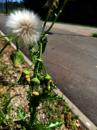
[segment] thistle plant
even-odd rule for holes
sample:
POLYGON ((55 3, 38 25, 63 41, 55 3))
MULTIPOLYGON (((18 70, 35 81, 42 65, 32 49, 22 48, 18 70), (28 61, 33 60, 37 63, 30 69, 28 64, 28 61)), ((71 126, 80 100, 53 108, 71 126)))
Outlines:
MULTIPOLYGON (((46 30, 45 28, 48 20, 53 10, 53 6, 55 6, 55 4, 56 0, 52 0, 50 3, 49 10, 48 9, 48 14, 43 24, 41 34, 39 40, 38 39, 37 43, 33 44, 33 46, 30 47, 29 50, 32 61, 34 65, 33 74, 33 76, 30 76, 29 89, 28 94, 29 106, 30 118, 29 122, 30 128, 28 129, 32 129, 35 124, 36 118, 36 114, 37 108, 41 102, 44 102, 42 101, 47 100, 50 95, 50 94, 55 87, 55 84, 53 82, 52 77, 48 74, 44 65, 43 62, 42 56, 45 50, 47 43, 47 37, 48 33, 51 29, 59 16, 61 13, 67 1, 68 0, 65 0, 59 10, 57 15, 55 15, 55 18, 53 22, 52 22, 50 27, 46 30), (37 44, 38 46, 38 48, 37 49, 34 45, 37 44)), ((23 79, 23 78, 24 77, 20 78, 23 79)), ((56 128, 56 125, 55 126, 56 128)))
MULTIPOLYGON (((48 100, 49 97, 54 88, 56 87, 51 76, 47 73, 46 68, 43 63, 43 59, 42 57, 46 47, 47 43, 47 37, 49 32, 52 28, 57 19, 62 12, 63 9, 67 1, 68 0, 64 0, 62 6, 60 7, 58 12, 54 15, 54 19, 49 27, 46 30, 46 25, 51 13, 54 13, 53 10, 56 6, 58 2, 58 0, 50 0, 49 5, 48 13, 46 18, 44 22, 42 22, 38 16, 32 11, 24 10, 12 12, 9 17, 6 25, 9 29, 10 32, 15 39, 16 43, 17 50, 15 51, 11 57, 14 60, 17 65, 19 60, 20 63, 22 59, 22 55, 20 51, 20 44, 22 44, 27 47, 29 46, 29 50, 30 56, 33 66, 32 71, 33 71, 33 75, 30 74, 29 69, 26 68, 22 73, 18 83, 22 84, 26 83, 29 85, 28 96, 27 96, 29 103, 29 110, 30 116, 28 120, 22 120, 20 121, 21 125, 25 127, 25 129, 27 129, 32 130, 35 125, 36 119, 37 121, 36 116, 37 108, 41 102, 45 101, 43 100, 48 100)), ((57 125, 62 124, 57 122, 52 126, 56 127, 56 124, 58 124, 57 125)), ((49 130, 50 130, 51 125, 50 125, 46 128, 49 130)))

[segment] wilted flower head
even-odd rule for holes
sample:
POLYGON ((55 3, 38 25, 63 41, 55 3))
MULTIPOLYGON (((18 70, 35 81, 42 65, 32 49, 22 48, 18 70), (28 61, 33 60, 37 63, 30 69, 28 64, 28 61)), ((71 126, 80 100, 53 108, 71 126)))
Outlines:
POLYGON ((47 0, 46 4, 45 2, 45 7, 49 7, 52 3, 53 5, 53 7, 57 8, 59 4, 59 0, 52 0, 54 1, 50 0, 47 0))
POLYGON ((28 44, 30 43, 37 42, 39 39, 42 27, 42 23, 38 16, 33 12, 27 10, 23 10, 19 11, 19 10, 12 13, 8 16, 8 19, 6 25, 10 30, 12 34, 13 34, 20 39, 24 41, 24 43, 28 43, 28 44))

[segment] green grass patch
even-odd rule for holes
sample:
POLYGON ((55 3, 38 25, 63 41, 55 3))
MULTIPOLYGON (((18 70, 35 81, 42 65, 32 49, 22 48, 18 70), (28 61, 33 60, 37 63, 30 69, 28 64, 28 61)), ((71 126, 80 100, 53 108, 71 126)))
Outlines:
POLYGON ((97 33, 93 33, 92 36, 92 37, 96 37, 97 39, 97 33))

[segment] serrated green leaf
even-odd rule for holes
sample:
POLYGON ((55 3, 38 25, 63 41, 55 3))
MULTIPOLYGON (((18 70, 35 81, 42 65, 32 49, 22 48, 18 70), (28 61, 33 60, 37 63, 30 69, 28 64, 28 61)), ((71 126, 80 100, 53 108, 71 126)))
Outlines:
POLYGON ((13 61, 14 65, 18 65, 23 63, 24 59, 23 54, 21 51, 14 51, 11 55, 12 63, 13 61))
POLYGON ((25 120, 26 116, 26 114, 22 107, 19 107, 17 110, 17 118, 20 120, 25 120))

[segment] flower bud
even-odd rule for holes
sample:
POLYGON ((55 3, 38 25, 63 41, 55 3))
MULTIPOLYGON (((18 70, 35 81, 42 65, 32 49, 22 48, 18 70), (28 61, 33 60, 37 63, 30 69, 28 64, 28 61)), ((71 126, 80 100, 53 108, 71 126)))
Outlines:
POLYGON ((25 76, 26 81, 30 82, 30 76, 28 75, 25 76))
POLYGON ((37 91, 33 91, 32 94, 34 96, 39 96, 39 92, 37 91))
POLYGON ((48 74, 46 74, 45 79, 47 80, 51 80, 53 78, 48 74))
POLYGON ((40 84, 40 80, 36 77, 34 77, 31 81, 31 82, 36 84, 40 84))

